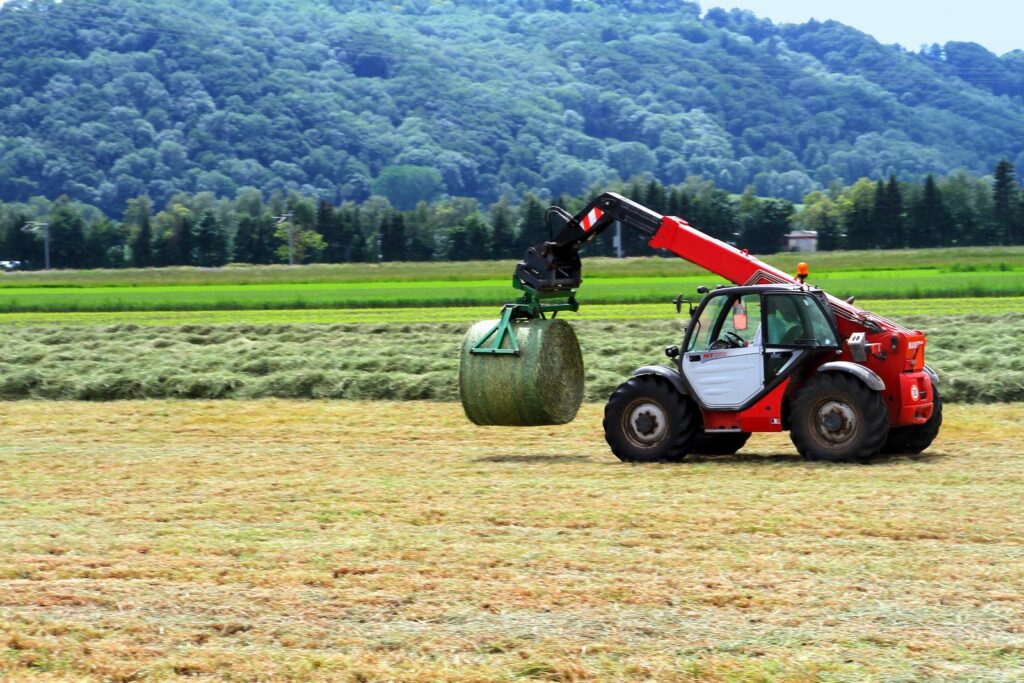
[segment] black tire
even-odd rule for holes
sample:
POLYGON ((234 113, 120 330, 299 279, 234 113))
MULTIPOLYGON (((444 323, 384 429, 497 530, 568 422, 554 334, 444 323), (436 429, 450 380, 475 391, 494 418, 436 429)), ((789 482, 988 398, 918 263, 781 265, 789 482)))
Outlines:
POLYGON ((606 440, 614 454, 623 462, 636 462, 679 461, 692 451, 699 423, 697 408, 689 398, 682 395, 666 380, 655 375, 641 375, 630 379, 615 390, 606 405, 603 425, 606 440))
POLYGON ((734 454, 743 447, 750 437, 750 433, 706 433, 702 431, 697 435, 693 449, 693 453, 705 455, 730 455, 734 454))
POLYGON ((888 413, 882 397, 852 376, 840 373, 822 373, 815 376, 799 389, 792 407, 791 439, 799 452, 807 459, 837 462, 865 462, 879 453, 886 442, 889 430, 888 413))
POLYGON ((912 426, 895 428, 891 430, 882 452, 888 454, 907 454, 916 455, 928 448, 937 436, 942 423, 942 400, 937 388, 933 383, 932 388, 934 399, 934 407, 932 415, 924 424, 912 426))

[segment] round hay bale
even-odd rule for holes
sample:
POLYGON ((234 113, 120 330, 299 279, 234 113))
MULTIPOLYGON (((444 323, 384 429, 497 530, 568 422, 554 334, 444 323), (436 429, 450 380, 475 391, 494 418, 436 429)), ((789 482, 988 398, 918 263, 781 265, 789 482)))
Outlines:
POLYGON ((476 425, 531 426, 564 424, 573 421, 582 402, 584 385, 584 371, 581 351, 574 330, 567 322, 559 320, 534 320, 513 322, 513 326, 520 348, 520 355, 488 354, 471 354, 470 349, 498 323, 494 320, 478 322, 468 331, 462 346, 459 379, 460 397, 467 417, 476 425))

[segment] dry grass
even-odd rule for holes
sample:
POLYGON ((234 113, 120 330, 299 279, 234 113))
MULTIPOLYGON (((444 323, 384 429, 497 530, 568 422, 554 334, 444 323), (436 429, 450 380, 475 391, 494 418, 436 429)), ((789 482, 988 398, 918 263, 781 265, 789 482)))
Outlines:
POLYGON ((862 466, 804 464, 784 436, 755 437, 740 456, 679 465, 627 466, 613 460, 600 438, 600 406, 588 405, 572 426, 515 431, 473 428, 452 404, 325 402, 153 402, 102 404, 35 402, 2 404, 0 421, 0 677, 127 680, 172 678, 474 681, 487 680, 827 681, 1021 680, 1024 675, 1024 520, 1020 514, 1023 405, 949 406, 947 427, 930 453, 862 466))
MULTIPOLYGON (((0 344, 0 400, 51 399, 72 400, 272 398, 375 400, 458 400, 457 380, 460 346, 469 325, 463 323, 348 325, 192 325, 173 327, 148 326, 9 328, 0 344)), ((1016 348, 1024 331, 1024 312, 997 316, 971 315, 900 317, 900 322, 928 332, 927 363, 940 373, 943 397, 947 402, 1011 402, 1024 400, 1024 356, 1006 350, 1016 348)), ((683 320, 667 318, 659 320, 585 320, 572 322, 583 347, 587 400, 602 402, 639 366, 667 362, 662 349, 683 340, 683 320)))

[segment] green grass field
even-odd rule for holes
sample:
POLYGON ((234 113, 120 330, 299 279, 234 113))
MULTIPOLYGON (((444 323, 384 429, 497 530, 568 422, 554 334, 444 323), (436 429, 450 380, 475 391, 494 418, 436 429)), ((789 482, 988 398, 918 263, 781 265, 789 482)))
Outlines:
MULTIPOLYGON (((0 276, 0 313, 32 312, 151 311, 439 307, 496 305, 518 296, 511 286, 512 262, 461 263, 446 263, 243 268, 35 273, 17 273, 0 276)), ((1024 249, 1011 248, 828 254, 804 256, 815 264, 811 282, 842 298, 853 295, 861 299, 910 299, 964 297, 1024 296, 1024 249)), ((639 259, 588 259, 585 263, 585 278, 578 297, 584 305, 666 302, 680 293, 692 294, 698 285, 714 285, 722 281, 679 259, 647 258, 639 259)), ((787 254, 768 259, 788 271, 793 271, 795 256, 787 254)))
MULTIPOLYGON (((495 317, 501 311, 499 303, 482 306, 392 308, 231 310, 60 312, 0 313, 0 326, 112 326, 124 324, 150 326, 249 324, 259 325, 397 323, 467 323, 495 317)), ((898 316, 995 315, 1007 313, 1024 313, 1024 297, 963 297, 942 299, 857 300, 857 305, 873 313, 884 316, 898 316)), ((665 320, 677 317, 674 306, 666 301, 652 304, 600 304, 583 306, 577 313, 563 313, 566 320, 665 320)))
POLYGON ((277 681, 644 681, 730 683, 908 683, 921 681, 1004 682, 1024 680, 1024 522, 1021 515, 1020 429, 1024 405, 950 406, 936 445, 922 456, 879 459, 870 466, 802 463, 785 435, 755 435, 739 455, 671 465, 626 466, 612 458, 600 434, 601 406, 587 406, 573 425, 518 430, 473 428, 454 404, 283 401, 150 401, 109 404, 30 402, 5 404, 0 412, 0 679, 90 681, 190 680, 277 681))
MULTIPOLYGON (((508 279, 499 281, 462 281, 283 284, 176 286, 165 287, 25 288, 0 288, 0 312, 290 309, 477 306, 518 298, 508 279)), ((915 299, 949 297, 1024 296, 1024 271, 962 272, 942 272, 935 270, 901 270, 897 271, 847 271, 817 276, 812 283, 840 297, 915 299)), ((661 277, 586 278, 578 297, 582 304, 641 303, 668 301, 680 293, 693 294, 698 285, 714 285, 723 281, 707 276, 661 277)))
MULTIPOLYGON (((235 265, 216 269, 185 267, 141 269, 0 273, 0 288, 47 287, 94 287, 181 286, 273 284, 310 284, 384 281, 395 282, 490 280, 509 280, 516 260, 498 261, 389 263, 383 264, 318 264, 295 267, 235 265)), ((1024 269, 1024 247, 973 247, 963 248, 869 251, 822 252, 811 254, 783 253, 761 257, 766 262, 787 272, 795 272, 797 262, 808 261, 813 273, 863 270, 867 266, 884 270, 920 269, 959 272, 995 272, 1024 269)), ((588 276, 603 278, 706 275, 706 271, 679 258, 650 256, 616 259, 604 257, 585 257, 585 271, 588 276)))

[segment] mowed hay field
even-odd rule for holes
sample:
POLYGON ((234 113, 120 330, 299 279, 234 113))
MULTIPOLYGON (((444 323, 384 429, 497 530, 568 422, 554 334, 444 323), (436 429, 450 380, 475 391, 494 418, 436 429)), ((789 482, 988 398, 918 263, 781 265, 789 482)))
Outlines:
MULTIPOLYGON (((458 401, 459 350, 469 322, 274 324, 55 326, 52 318, 47 327, 19 326, 1 329, 6 342, 0 346, 0 400, 35 398, 99 401, 144 398, 308 398, 458 401)), ((942 397, 951 402, 1024 401, 1024 354, 1015 352, 1024 334, 1024 299, 1001 299, 1021 313, 897 316, 899 322, 928 332, 927 363, 940 373, 942 397)), ((661 318, 596 320, 562 316, 572 322, 582 345, 586 375, 586 400, 601 402, 639 366, 668 362, 663 348, 682 342, 685 323, 668 303, 658 306, 661 318)), ((944 310, 955 312, 982 308, 971 304, 985 299, 949 303, 944 310)), ((420 312, 420 321, 430 316, 430 310, 420 312)), ((498 311, 494 308, 485 311, 493 318, 498 311)))
POLYGON ((755 437, 739 455, 676 465, 629 466, 615 461, 601 439, 600 406, 588 405, 572 425, 514 431, 471 427, 455 404, 271 401, 150 401, 110 403, 14 402, 0 409, 0 679, 157 680, 175 677, 363 681, 604 680, 707 681, 1016 681, 1024 679, 1024 534, 1020 449, 1024 405, 949 406, 946 426, 935 446, 922 456, 878 460, 870 466, 802 463, 784 435, 755 437))
MULTIPOLYGON (((0 282, 0 680, 168 680, 480 681, 567 680, 762 682, 1024 681, 1024 518, 1021 514, 1024 420, 1024 250, 967 249, 814 255, 811 272, 868 300, 864 308, 929 333, 928 362, 941 374, 947 421, 936 443, 921 456, 878 459, 868 466, 802 462, 786 435, 755 435, 739 455, 670 465, 630 466, 615 461, 601 436, 602 403, 636 366, 666 361, 661 349, 681 340, 684 323, 667 299, 712 280, 676 259, 588 259, 580 314, 569 315, 584 347, 588 403, 568 426, 526 429, 474 428, 457 405, 458 344, 472 321, 496 317, 502 303, 518 295, 509 286, 512 263, 410 264, 7 274, 0 282)), ((779 255, 772 262, 791 273, 797 256, 779 255)))

